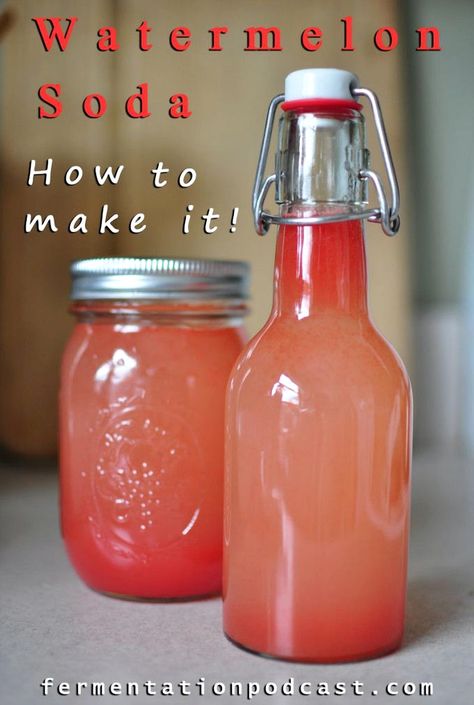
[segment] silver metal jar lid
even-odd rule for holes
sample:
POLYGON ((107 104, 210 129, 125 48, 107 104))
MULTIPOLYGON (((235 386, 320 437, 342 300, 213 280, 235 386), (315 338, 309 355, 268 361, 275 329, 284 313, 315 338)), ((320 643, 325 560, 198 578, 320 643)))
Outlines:
POLYGON ((244 300, 248 298, 250 267, 247 262, 195 259, 128 257, 111 257, 77 260, 71 264, 72 286, 71 299, 76 300, 153 300, 157 299, 180 300, 225 299, 244 300))

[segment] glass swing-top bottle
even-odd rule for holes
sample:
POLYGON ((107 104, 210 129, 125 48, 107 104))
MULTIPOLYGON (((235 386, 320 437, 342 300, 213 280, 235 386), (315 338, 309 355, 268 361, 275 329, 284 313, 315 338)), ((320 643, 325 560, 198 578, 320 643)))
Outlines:
POLYGON ((296 71, 286 78, 285 96, 278 96, 270 103, 256 178, 253 203, 256 230, 264 235, 273 222, 279 225, 276 253, 273 309, 267 323, 245 348, 234 367, 227 391, 224 581, 224 631, 232 641, 255 652, 295 661, 328 662, 358 660, 388 653, 399 646, 403 634, 406 582, 411 451, 411 388, 404 366, 392 347, 373 326, 367 309, 367 285, 363 219, 380 223, 387 236, 398 231, 398 187, 377 98, 350 73, 330 68, 296 71), (393 200, 389 207, 381 179, 369 167, 360 97, 370 100, 393 200), (264 178, 273 120, 282 103, 275 174, 264 178), (265 195, 274 183, 281 215, 275 217, 263 209, 265 195), (367 182, 374 182, 380 208, 367 207, 367 182))

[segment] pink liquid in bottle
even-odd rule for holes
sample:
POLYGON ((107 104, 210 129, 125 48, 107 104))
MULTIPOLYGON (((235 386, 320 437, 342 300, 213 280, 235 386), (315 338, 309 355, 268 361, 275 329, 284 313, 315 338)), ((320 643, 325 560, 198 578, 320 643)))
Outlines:
POLYGON ((327 662, 360 659, 389 652, 399 646, 403 631, 407 558, 411 424, 411 395, 408 377, 396 353, 371 324, 367 311, 364 241, 361 224, 357 221, 309 227, 283 226, 277 239, 275 307, 266 326, 246 347, 232 373, 228 391, 227 426, 227 484, 225 533, 224 630, 232 640, 254 651, 293 660, 327 662))
MULTIPOLYGON (((232 641, 255 652, 289 660, 308 662, 352 661, 381 655, 399 647, 403 632, 407 563, 411 445, 411 387, 399 356, 371 323, 367 307, 367 285, 363 219, 375 212, 367 209, 368 162, 361 105, 355 100, 358 79, 348 72, 331 69, 307 69, 287 76, 281 115, 274 177, 264 178, 269 133, 266 129, 254 192, 254 219, 261 235, 266 221, 261 211, 266 188, 273 183, 280 208, 276 254, 273 307, 269 320, 243 351, 233 369, 227 390, 224 582, 224 631, 232 641)), ((387 232, 397 231, 398 190, 393 176, 391 222, 379 218, 387 232)), ((388 173, 394 172, 387 149, 385 153, 388 173)), ((271 104, 269 116, 278 104, 278 97, 271 104)))

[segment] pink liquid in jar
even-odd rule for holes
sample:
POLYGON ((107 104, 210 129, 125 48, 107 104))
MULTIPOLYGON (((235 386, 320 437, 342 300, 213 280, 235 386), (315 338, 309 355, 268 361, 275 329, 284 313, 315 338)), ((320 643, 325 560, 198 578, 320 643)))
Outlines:
POLYGON ((67 552, 76 571, 90 587, 109 594, 139 598, 183 598, 221 592, 224 396, 228 375, 243 345, 242 304, 200 303, 189 305, 182 302, 92 301, 76 301, 73 308, 78 320, 65 351, 62 365, 60 402, 61 524, 67 552))

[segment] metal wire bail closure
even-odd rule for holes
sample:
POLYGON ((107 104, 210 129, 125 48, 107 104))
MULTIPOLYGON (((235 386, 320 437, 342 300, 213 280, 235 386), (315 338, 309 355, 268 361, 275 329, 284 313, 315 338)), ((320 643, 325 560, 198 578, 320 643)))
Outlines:
POLYGON ((371 107, 379 143, 384 163, 392 201, 389 205, 382 179, 377 172, 367 169, 361 169, 358 174, 359 180, 372 182, 376 191, 379 207, 365 209, 358 212, 309 217, 287 217, 274 215, 263 209, 265 200, 270 188, 276 181, 276 173, 265 177, 265 172, 276 112, 285 99, 283 93, 272 98, 267 111, 263 136, 257 166, 252 198, 252 208, 255 228, 257 233, 262 236, 267 234, 272 224, 305 225, 314 225, 340 221, 366 219, 370 222, 380 224, 384 233, 388 236, 394 236, 398 231, 400 226, 399 209, 400 203, 398 183, 380 105, 376 94, 368 88, 354 87, 351 92, 354 98, 368 98, 371 107))

